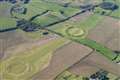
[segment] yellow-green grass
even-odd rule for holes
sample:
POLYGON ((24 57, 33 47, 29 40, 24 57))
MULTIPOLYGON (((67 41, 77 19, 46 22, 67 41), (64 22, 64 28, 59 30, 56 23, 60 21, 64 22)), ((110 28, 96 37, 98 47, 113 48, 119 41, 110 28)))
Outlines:
POLYGON ((68 71, 66 71, 64 72, 57 77, 56 80, 83 80, 83 76, 77 76, 73 74, 68 71))
POLYGON ((12 18, 11 19, 10 12, 11 4, 7 3, 0 3, 0 30, 14 27, 16 26, 16 20, 12 18))
POLYGON ((94 10, 95 15, 96 14, 100 14, 101 16, 102 12, 106 12, 102 15, 109 15, 111 12, 111 10, 106 10, 99 7, 96 7, 94 10))
POLYGON ((28 51, 26 51, 22 53, 12 55, 10 58, 5 60, 0 63, 1 67, 0 68, 1 73, 3 74, 2 77, 3 75, 3 80, 7 80, 5 79, 12 80, 29 80, 30 77, 34 75, 34 74, 38 72, 48 65, 51 58, 51 56, 53 52, 53 51, 62 46, 65 44, 66 40, 62 38, 61 38, 54 40, 50 41, 46 44, 43 44, 45 45, 39 47, 35 47, 28 51))
POLYGON ((120 54, 114 62, 120 63, 120 54))
POLYGON ((49 28, 49 29, 54 31, 59 34, 67 38, 79 43, 89 47, 96 50, 96 51, 101 52, 99 53, 103 55, 112 61, 116 55, 114 54, 113 53, 111 50, 103 45, 102 45, 99 43, 98 43, 95 41, 88 39, 84 38, 87 36, 85 34, 84 37, 75 37, 67 35, 65 31, 66 31, 66 29, 72 26, 72 27, 76 27, 81 29, 81 28, 85 30, 87 34, 87 30, 88 31, 91 29, 96 27, 98 23, 100 23, 101 20, 104 19, 102 16, 95 14, 94 14, 92 15, 84 22, 80 23, 79 22, 73 23, 75 22, 72 23, 68 22, 71 24, 66 23, 63 24, 63 23, 59 25, 59 24, 49 28), (65 25, 67 24, 67 26, 65 25))
POLYGON ((118 79, 118 76, 114 75, 110 73, 109 73, 107 77, 111 78, 109 79, 111 80, 119 80, 120 78, 118 79))
POLYGON ((85 32, 82 28, 75 27, 71 27, 67 29, 66 32, 69 36, 77 37, 81 37, 84 36, 85 32))
POLYGON ((16 26, 16 20, 12 18, 0 17, 0 30, 11 28, 17 27, 16 26))
POLYGON ((44 26, 63 19, 61 17, 62 17, 62 15, 60 15, 60 13, 57 12, 54 12, 54 13, 52 12, 46 15, 40 16, 35 19, 32 22, 36 23, 42 26, 44 26), (54 13, 56 13, 54 14, 54 13), (60 17, 61 16, 61 17, 60 17))
POLYGON ((65 15, 68 16, 70 16, 76 13, 77 12, 79 12, 79 9, 71 8, 72 7, 65 8, 57 4, 44 2, 45 1, 32 1, 28 4, 24 6, 27 8, 27 14, 23 15, 19 14, 13 14, 16 16, 20 18, 29 19, 33 16, 41 13, 47 10, 49 10, 55 12, 60 12, 58 11, 63 10, 65 15))
POLYGON ((81 21, 79 20, 76 22, 75 22, 72 20, 66 21, 62 23, 60 23, 56 25, 55 25, 47 28, 50 29, 52 31, 54 31, 65 36, 66 37, 70 38, 71 37, 80 39, 81 38, 85 38, 85 37, 88 33, 89 30, 97 26, 98 22, 99 24, 103 18, 102 16, 96 14, 92 14, 92 15, 88 17, 85 21, 81 21), (82 29, 84 30, 84 35, 82 36, 76 36, 78 37, 68 35, 66 32, 66 30, 70 28, 71 27, 82 29))
POLYGON ((116 56, 115 52, 114 54, 112 50, 101 44, 96 42, 96 41, 88 39, 84 38, 86 39, 76 39, 72 38, 72 40, 87 46, 97 51, 101 54, 105 56, 107 58, 112 61, 116 56))

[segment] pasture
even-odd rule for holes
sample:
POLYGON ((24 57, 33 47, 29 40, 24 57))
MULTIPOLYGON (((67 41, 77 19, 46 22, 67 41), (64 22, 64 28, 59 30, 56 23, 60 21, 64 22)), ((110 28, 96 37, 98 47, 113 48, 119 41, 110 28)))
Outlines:
POLYGON ((11 19, 10 12, 11 4, 7 3, 0 3, 0 30, 14 27, 16 26, 16 20, 12 18, 11 19))

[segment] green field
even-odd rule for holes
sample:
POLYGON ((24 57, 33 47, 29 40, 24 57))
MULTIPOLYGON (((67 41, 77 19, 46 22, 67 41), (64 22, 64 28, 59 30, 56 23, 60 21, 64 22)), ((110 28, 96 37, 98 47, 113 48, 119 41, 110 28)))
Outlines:
POLYGON ((16 20, 12 18, 11 17, 9 13, 9 8, 10 10, 11 6, 9 3, 0 3, 0 12, 1 10, 0 15, 0 30, 3 29, 12 28, 10 27, 15 27, 16 25, 16 20), (3 12, 2 13, 2 11, 3 11, 3 12), (7 13, 4 13, 5 12, 7 13))
POLYGON ((33 47, 31 50, 20 53, 17 53, 16 55, 16 53, 9 58, 1 62, 0 65, 1 65, 0 70, 3 77, 3 80, 29 80, 30 77, 34 75, 34 74, 38 72, 48 65, 51 58, 51 56, 53 52, 53 51, 62 46, 65 44, 66 40, 64 39, 59 38, 59 39, 54 40, 50 41, 46 44, 42 46, 37 47, 33 47))
POLYGON ((16 20, 12 18, 4 18, 0 17, 0 30, 5 29, 16 27, 16 20))
POLYGON ((103 10, 105 12, 104 16, 105 15, 118 19, 120 19, 120 4, 120 0, 114 0, 116 1, 112 0, 104 0, 107 2, 111 2, 117 4, 119 7, 118 9, 114 11, 106 10, 103 9, 98 7, 96 9, 95 7, 94 13, 98 14, 102 14, 103 10))
POLYGON ((27 4, 24 6, 28 9, 27 14, 23 15, 19 14, 16 14, 14 15, 20 18, 24 17, 22 18, 27 19, 29 19, 35 15, 39 14, 47 10, 49 10, 55 13, 57 13, 57 17, 59 17, 60 13, 59 15, 60 10, 64 11, 65 18, 66 17, 73 15, 75 13, 81 11, 79 9, 71 8, 72 7, 65 8, 57 4, 52 3, 48 3, 41 0, 42 1, 32 1, 28 4, 27 4))
POLYGON ((91 15, 86 21, 80 23, 79 21, 75 23, 71 21, 70 22, 68 21, 64 23, 53 26, 49 28, 50 30, 55 32, 58 33, 58 34, 63 36, 74 41, 89 47, 96 50, 105 56, 109 59, 111 60, 117 55, 113 54, 113 52, 111 50, 103 45, 101 45, 101 44, 96 42, 92 40, 87 39, 85 38, 90 29, 95 28, 96 27, 98 23, 100 23, 103 18, 102 16, 95 14, 91 15), (70 36, 67 34, 66 33, 66 29, 70 27, 72 27, 70 26, 80 28, 81 30, 81 28, 85 30, 86 32, 87 33, 83 36, 76 36, 78 37, 74 36, 70 36))
MULTIPOLYGON (((57 4, 52 3, 48 3, 41 0, 39 1, 37 0, 35 1, 36 0, 32 1, 28 4, 22 5, 24 4, 19 4, 22 6, 26 8, 27 8, 27 13, 25 14, 23 14, 12 12, 13 16, 10 15, 10 10, 12 6, 13 5, 11 5, 8 3, 0 4, 0 9, 8 9, 8 12, 5 12, 9 14, 9 16, 2 16, 4 17, 0 19, 0 29, 5 29, 15 27, 16 25, 16 19, 10 17, 15 17, 19 18, 17 20, 24 19, 28 20, 35 16, 36 15, 40 14, 46 11, 47 10, 49 10, 49 12, 45 14, 44 14, 41 16, 39 16, 32 21, 33 22, 38 23, 42 26, 44 26, 51 23, 61 20, 73 15, 78 12, 80 12, 80 10, 75 8, 69 7, 66 8, 61 6, 57 4), (61 11, 62 13, 62 14, 60 13, 61 11)), ((0 12, 2 15, 3 13, 0 12)))
POLYGON ((85 38, 88 33, 89 30, 95 27, 96 27, 97 24, 100 23, 103 18, 102 16, 93 14, 89 16, 86 20, 81 22, 79 19, 77 22, 75 22, 71 20, 65 21, 67 22, 61 23, 47 28, 50 29, 52 31, 54 31, 65 36, 65 37, 72 38, 70 37, 77 39, 77 38, 80 39, 85 38), (71 36, 67 34, 69 33, 65 32, 70 28, 72 27, 84 30, 84 35, 76 37, 77 36, 71 36))
MULTIPOLYGON (((30 77, 41 70, 48 65, 52 55, 53 51, 60 47, 64 45, 66 41, 66 39, 60 38, 59 39, 53 40, 44 45, 38 47, 34 47, 28 51, 27 51, 20 53, 13 53, 13 55, 9 58, 3 61, 0 61, 0 71, 1 71, 0 75, 4 76, 3 77, 3 80, 29 80, 30 77)), ((98 14, 96 14, 97 13, 99 13, 99 11, 105 11, 105 10, 98 8, 96 8, 95 12, 95 14, 91 14, 85 21, 77 20, 79 21, 68 20, 64 22, 51 26, 47 28, 48 30, 54 33, 62 36, 75 42, 77 42, 84 45, 96 50, 97 51, 105 56, 109 59, 112 60, 116 55, 108 48, 95 41, 86 38, 86 37, 91 29, 95 28, 104 18, 105 17, 98 14)), ((66 18, 78 12, 80 12, 80 9, 69 7, 66 8, 61 6, 57 4, 44 2, 41 0, 38 3, 38 0, 35 0, 30 3, 23 6, 26 7, 28 9, 26 14, 25 15, 23 14, 13 13, 14 16, 16 16, 21 19, 23 18, 27 20, 38 14, 40 14, 47 10, 49 10, 47 13, 37 17, 32 22, 36 23, 41 26, 44 26, 49 24, 66 18), (65 12, 62 14, 59 12, 61 11, 65 12)), ((3 29, 11 28, 16 26, 16 20, 10 17, 10 16, 8 17, 1 17, 0 20, 0 30, 3 29)), ((19 30, 17 31, 24 35, 25 35, 29 38, 36 40, 38 40, 43 37, 45 37, 41 34, 47 30, 41 30, 34 32, 26 32, 19 30)), ((70 80, 82 80, 82 77, 74 75, 66 71, 66 72, 58 76, 57 80, 66 80, 64 79, 66 76, 70 76, 67 78, 70 80)), ((119 7, 119 9, 114 12, 113 12, 108 16, 111 16, 115 18, 120 18, 120 9, 119 7)), ((6 3, 0 6, 0 9, 6 9, 11 7, 11 5, 6 3)), ((116 2, 119 6, 120 7, 120 2, 119 0, 116 0, 116 2)), ((119 56, 116 61, 118 61, 120 60, 120 56, 119 56)), ((107 15, 109 12, 111 11, 107 11, 107 15)), ((114 0, 110 0, 112 1, 114 0)))

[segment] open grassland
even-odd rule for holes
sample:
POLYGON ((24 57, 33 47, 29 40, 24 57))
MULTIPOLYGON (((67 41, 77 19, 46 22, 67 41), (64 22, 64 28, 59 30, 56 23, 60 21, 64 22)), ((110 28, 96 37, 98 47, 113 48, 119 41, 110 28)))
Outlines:
POLYGON ((11 28, 16 27, 16 20, 11 18, 4 18, 3 16, 3 19, 0 15, 0 30, 11 28))
POLYGON ((40 24, 41 26, 45 26, 45 25, 51 24, 51 23, 58 21, 58 20, 62 20, 62 18, 63 16, 60 13, 56 12, 56 13, 54 12, 54 13, 51 12, 52 13, 48 12, 48 14, 37 17, 36 19, 33 20, 32 22, 37 23, 37 24, 40 24), (54 13, 55 13, 55 14, 54 13), (61 16, 61 17, 60 17, 61 16))
POLYGON ((49 64, 49 61, 51 57, 51 53, 53 53, 53 51, 61 46, 63 46, 65 44, 66 40, 64 39, 58 38, 60 39, 57 39, 53 40, 42 46, 38 47, 33 47, 31 50, 23 52, 24 53, 20 53, 16 55, 12 55, 11 58, 9 58, 1 62, 0 65, 1 65, 0 70, 2 74, 3 78, 3 80, 8 80, 6 79, 13 80, 27 80, 36 73, 43 69, 45 67, 49 64))
POLYGON ((16 25, 16 20, 12 18, 11 18, 10 14, 10 10, 11 6, 9 3, 0 3, 0 30, 8 28, 15 27, 16 25))
POLYGON ((112 50, 111 50, 108 48, 104 46, 99 43, 98 43, 95 41, 88 39, 80 39, 82 40, 76 39, 72 39, 78 42, 91 48, 94 49, 99 52, 106 57, 111 60, 115 58, 113 57, 117 57, 115 56, 117 55, 113 54, 112 50))
MULTIPOLYGON (((76 13, 80 11, 80 10, 75 8, 69 7, 66 8, 57 4, 45 2, 41 0, 39 1, 37 0, 35 1, 36 0, 32 1, 28 4, 22 5, 22 4, 20 5, 26 8, 27 8, 27 13, 25 14, 23 14, 12 12, 13 15, 11 16, 16 17, 19 19, 24 19, 28 20, 35 16, 40 14, 48 10, 49 12, 45 14, 42 14, 42 15, 35 18, 35 20, 33 20, 33 22, 38 23, 43 26, 44 26, 51 23, 58 21, 62 19, 64 19, 75 14, 76 13)), ((10 8, 13 6, 8 3, 3 3, 1 4, 0 5, 0 16, 1 18, 2 16, 4 17, 0 19, 0 29, 4 29, 14 27, 16 26, 16 20, 12 18, 11 17, 10 12, 10 8)))
POLYGON ((59 14, 59 13, 61 10, 65 12, 63 13, 67 16, 65 17, 70 16, 79 11, 79 9, 71 8, 72 7, 65 8, 57 4, 44 2, 45 1, 39 1, 35 0, 37 1, 32 1, 28 4, 25 5, 25 6, 28 10, 27 9, 27 14, 23 15, 19 14, 15 14, 16 16, 22 18, 22 17, 26 19, 29 19, 35 15, 39 14, 47 10, 49 10, 58 14, 59 14))
MULTIPOLYGON (((81 22, 79 19, 76 23, 76 20, 75 22, 72 20, 66 21, 66 22, 55 25, 48 28, 49 29, 52 31, 54 31, 65 36, 66 37, 70 38, 71 37, 76 38, 80 38, 78 39, 83 38, 86 36, 88 31, 93 28, 97 26, 96 25, 103 19, 103 17, 99 15, 95 15, 93 14, 89 16, 86 20, 81 22), (78 31, 82 31, 82 34, 85 34, 81 36, 71 36, 77 34, 75 33, 75 34, 72 32, 72 35, 68 35, 68 32, 71 33, 69 30, 71 27, 73 28, 72 31, 75 30, 76 30, 77 27, 78 31)), ((78 34, 80 34, 80 33, 76 33, 78 34)))
POLYGON ((64 23, 60 24, 59 24, 49 28, 49 29, 54 31, 60 35, 61 35, 74 41, 87 46, 91 48, 96 50, 111 60, 117 55, 113 54, 113 52, 108 48, 103 45, 100 44, 95 41, 88 39, 84 38, 87 36, 85 35, 81 37, 71 36, 70 36, 66 34, 66 29, 72 26, 73 27, 75 27, 85 30, 87 34, 87 30, 88 31, 91 29, 96 27, 99 22, 103 19, 103 17, 99 15, 94 14, 92 15, 84 22, 80 23, 79 22, 77 23, 76 23, 72 22, 74 23, 71 22, 67 23, 69 22, 62 24, 64 23))

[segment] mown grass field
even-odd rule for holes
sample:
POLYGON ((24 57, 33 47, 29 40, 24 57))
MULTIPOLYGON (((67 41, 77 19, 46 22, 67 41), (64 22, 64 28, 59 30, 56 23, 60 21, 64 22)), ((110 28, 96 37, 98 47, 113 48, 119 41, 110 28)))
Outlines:
POLYGON ((70 37, 81 39, 79 38, 84 38, 87 34, 89 30, 95 27, 96 27, 96 25, 100 23, 100 21, 104 18, 102 16, 93 14, 89 16, 86 20, 81 22, 79 19, 77 22, 75 22, 71 20, 67 21, 63 23, 61 23, 47 28, 50 29, 52 31, 58 32, 59 33, 65 36, 65 37, 72 38, 70 37), (80 37, 76 37, 68 35, 66 32, 66 30, 70 28, 71 27, 73 27, 81 29, 85 31, 84 35, 80 37))
MULTIPOLYGON (((29 19, 33 16, 41 13, 47 10, 49 10, 58 14, 59 14, 59 11, 62 10, 63 10, 65 15, 66 15, 66 17, 70 16, 79 11, 79 9, 71 8, 72 7, 65 8, 57 4, 52 3, 48 3, 41 0, 40 1, 36 0, 33 1, 32 1, 28 4, 25 5, 25 6, 28 10, 27 9, 27 14, 23 15, 17 14, 15 14, 16 16, 22 18, 23 17, 25 19, 29 19)), ((59 15, 56 16, 59 17, 59 15)))
POLYGON ((12 18, 2 18, 1 16, 0 21, 0 30, 11 28, 16 27, 16 20, 12 18))
POLYGON ((53 52, 53 51, 62 46, 65 44, 66 40, 64 39, 59 38, 59 39, 54 40, 50 41, 42 46, 38 47, 33 47, 31 50, 20 53, 16 55, 16 54, 13 55, 9 58, 5 60, 0 63, 1 66, 0 69, 3 79, 1 80, 29 80, 30 78, 31 77, 36 73, 38 72, 48 65, 51 58, 51 56, 53 52))
POLYGON ((0 3, 0 30, 3 29, 14 27, 16 26, 16 20, 12 18, 11 17, 9 13, 9 9, 11 8, 11 4, 7 3, 0 3))
POLYGON ((90 40, 85 38, 87 34, 87 32, 89 32, 90 29, 94 28, 99 24, 97 23, 101 23, 100 22, 103 18, 104 17, 96 14, 91 15, 87 20, 86 20, 80 23, 79 21, 75 23, 73 22, 72 24, 72 21, 65 23, 67 22, 60 24, 59 24, 49 28, 49 29, 54 31, 58 33, 59 34, 60 34, 65 37, 79 43, 89 47, 96 50, 105 56, 109 59, 111 60, 117 55, 113 54, 113 52, 111 50, 103 45, 102 45, 99 43, 98 43, 95 41, 90 40), (66 34, 66 29, 72 26, 73 27, 81 28, 79 29, 84 29, 86 32, 86 34, 83 36, 82 37, 70 36, 66 34), (67 27, 66 25, 67 23, 67 27))
MULTIPOLYGON (((40 71, 44 67, 48 64, 51 57, 51 55, 55 49, 63 45, 66 40, 62 39, 58 39, 50 42, 45 45, 36 48, 36 47, 30 50, 23 53, 20 53, 16 55, 10 56, 12 57, 0 63, 0 71, 2 71, 2 73, 0 73, 3 77, 3 80, 28 80, 28 78, 32 76, 36 73, 40 71)), ((63 23, 58 24, 48 28, 49 29, 63 35, 65 37, 74 41, 80 42, 79 43, 90 47, 95 49, 110 59, 112 59, 114 56, 111 51, 111 50, 98 43, 97 43, 94 41, 89 40, 85 38, 88 33, 90 29, 94 28, 100 23, 103 18, 104 17, 96 14, 92 14, 86 21, 80 22, 79 20, 76 22, 70 20, 63 23), (71 27, 74 27, 85 31, 84 34, 85 35, 79 36, 67 35, 66 30, 71 27), (106 53, 110 53, 109 55, 106 53)), ((16 14, 13 15, 16 16, 20 18, 24 18, 27 20, 28 20, 33 16, 41 13, 45 11, 46 10, 50 10, 51 13, 47 14, 47 16, 45 15, 38 17, 34 20, 32 21, 43 26, 47 24, 49 24, 58 20, 60 20, 72 15, 75 13, 80 11, 79 9, 69 8, 71 7, 65 8, 60 6, 56 4, 47 3, 40 1, 39 2, 34 0, 34 1, 29 4, 25 5, 24 6, 28 8, 28 11, 26 15, 16 14), (61 10, 64 11, 64 15, 62 15, 58 12, 61 10)), ((10 18, 1 18, 0 21, 0 29, 4 29, 8 28, 13 27, 16 25, 15 20, 10 18)), ((26 33, 25 34, 34 39, 37 39, 42 36, 42 33, 40 31, 36 31, 38 32, 26 33)), ((69 80, 82 80, 82 78, 80 77, 76 77, 75 75, 71 75, 73 76, 69 77, 69 80)), ((120 10, 116 10, 115 12, 110 15, 112 16, 119 17, 120 13, 119 15, 120 10)), ((65 73, 63 73, 62 76, 59 77, 58 80, 64 80, 63 77, 71 74, 68 72, 65 73)), ((74 34, 74 30, 73 33, 71 34, 74 34)), ((24 35, 24 32, 20 32, 23 33, 24 35)))
MULTIPOLYGON (((20 19, 24 19, 28 20, 32 18, 34 16, 42 13, 47 10, 48 10, 50 11, 46 14, 42 16, 37 17, 34 21, 33 19, 33 22, 38 23, 43 26, 44 26, 51 23, 58 21, 62 19, 64 19, 75 14, 76 13, 80 11, 80 10, 75 8, 69 7, 66 8, 57 4, 52 3, 48 3, 41 0, 39 1, 37 0, 35 1, 36 0, 32 1, 28 4, 22 5, 21 3, 20 5, 26 8, 27 8, 27 13, 25 14, 23 14, 12 12, 13 13, 13 17, 16 17, 20 19), (63 12, 63 14, 59 13, 62 12, 63 12)), ((0 19, 0 29, 5 29, 13 27, 17 26, 16 25, 16 20, 12 18, 11 19, 10 13, 10 9, 12 6, 12 5, 8 3, 3 3, 5 4, 0 4, 0 9, 8 9, 8 12, 5 12, 9 14, 9 16, 2 16, 4 17, 0 19)))

